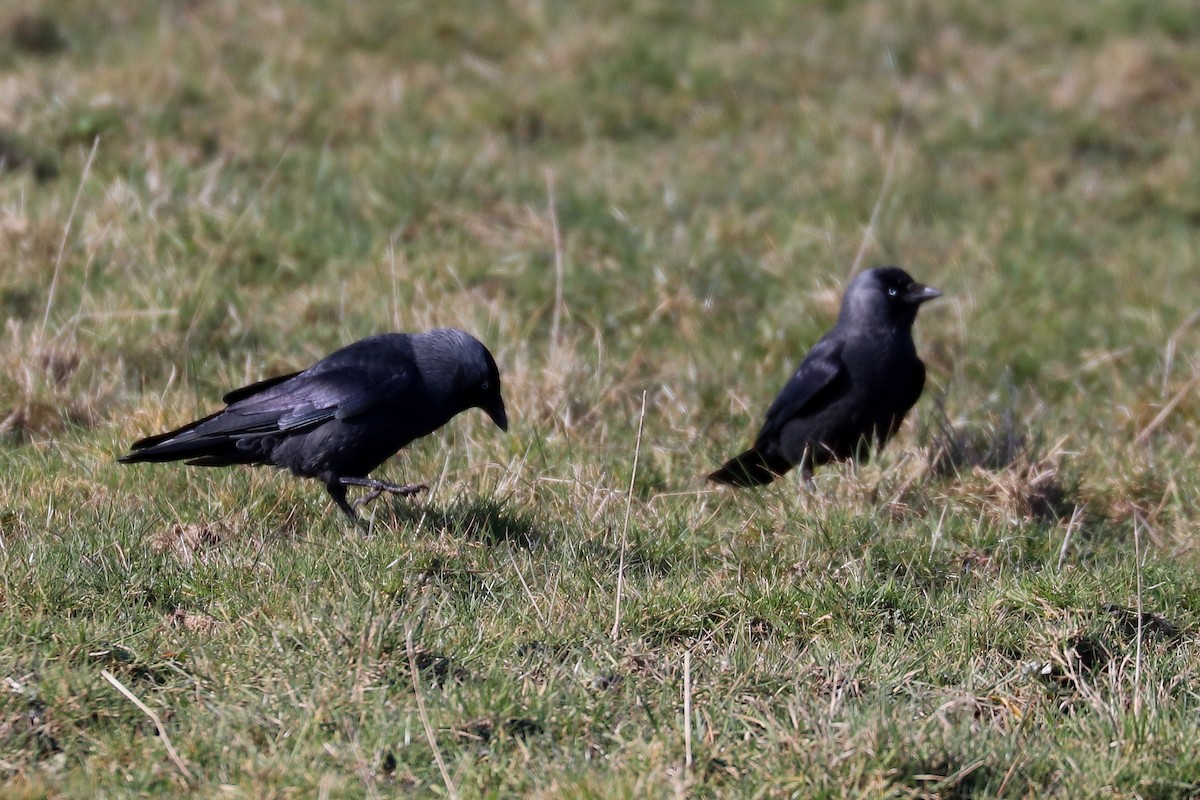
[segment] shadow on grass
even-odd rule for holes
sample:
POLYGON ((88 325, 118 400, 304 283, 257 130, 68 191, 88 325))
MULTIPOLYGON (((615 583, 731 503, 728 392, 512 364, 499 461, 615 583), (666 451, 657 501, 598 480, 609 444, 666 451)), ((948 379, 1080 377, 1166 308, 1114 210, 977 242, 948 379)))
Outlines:
POLYGON ((507 544, 526 549, 532 549, 550 541, 553 533, 532 515, 512 507, 506 499, 459 497, 447 505, 432 503, 418 505, 398 500, 391 506, 395 521, 407 525, 423 524, 432 530, 435 535, 469 539, 492 545, 507 544))
POLYGON ((692 554, 686 548, 686 543, 662 533, 657 534, 646 530, 630 529, 623 553, 619 541, 613 541, 614 534, 610 531, 603 537, 591 537, 580 544, 580 551, 585 555, 599 562, 607 572, 615 572, 623 562, 626 575, 640 575, 656 578, 664 577, 672 572, 692 554))
POLYGON ((942 753, 929 758, 907 760, 898 767, 898 775, 893 785, 913 788, 920 796, 966 800, 984 794, 996 778, 994 771, 986 765, 970 762, 965 758, 950 753, 942 753))
POLYGON ((976 472, 987 477, 985 489, 992 504, 1022 518, 1042 523, 1057 524, 1086 506, 1078 476, 1062 468, 1060 451, 1048 445, 1042 434, 1030 430, 1019 420, 1011 401, 998 410, 985 413, 980 421, 956 424, 947 415, 943 396, 937 399, 931 418, 927 417, 919 436, 928 453, 927 470, 934 481, 968 482, 976 472))
POLYGON ((471 673, 454 658, 448 655, 421 650, 415 654, 415 663, 418 671, 424 681, 439 686, 462 683, 471 678, 471 673))

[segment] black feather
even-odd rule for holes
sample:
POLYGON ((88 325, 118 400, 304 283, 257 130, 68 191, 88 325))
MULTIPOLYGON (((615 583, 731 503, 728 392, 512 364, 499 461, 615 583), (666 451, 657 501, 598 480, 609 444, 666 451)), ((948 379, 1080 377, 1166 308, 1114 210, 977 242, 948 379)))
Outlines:
POLYGON ((736 486, 761 486, 798 465, 808 480, 815 466, 834 460, 869 458, 872 448, 881 447, 892 437, 922 392, 926 369, 916 353, 911 331, 919 305, 942 294, 937 290, 917 283, 903 270, 887 266, 866 271, 855 277, 844 295, 837 324, 815 344, 768 409, 753 448, 732 459, 708 476, 710 480, 736 486))
MULTIPOLYGON (((419 334, 386 334, 361 340, 331 354, 304 371, 269 378, 225 394, 227 408, 168 432, 136 441, 120 463, 182 461, 195 466, 272 465, 323 481, 343 511, 355 516, 345 500, 346 478, 361 481, 386 459, 418 437, 431 433, 462 411, 476 406, 485 409, 502 429, 508 426, 498 372, 491 354, 478 340, 459 330, 441 329, 419 334)), ((377 481, 372 486, 391 486, 377 481)))

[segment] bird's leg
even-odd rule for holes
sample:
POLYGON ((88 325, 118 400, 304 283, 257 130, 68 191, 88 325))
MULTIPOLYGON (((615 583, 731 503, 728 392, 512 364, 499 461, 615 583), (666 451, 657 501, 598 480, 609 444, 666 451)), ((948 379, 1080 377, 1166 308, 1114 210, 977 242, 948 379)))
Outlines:
POLYGON ((816 489, 814 478, 814 471, 812 465, 805 463, 801 469, 801 475, 805 488, 811 491, 816 489))
POLYGON ((337 505, 347 516, 352 522, 357 522, 358 518, 353 506, 349 504, 346 498, 347 492, 346 486, 339 481, 326 483, 327 490, 337 505))
POLYGON ((801 457, 800 464, 800 469, 801 475, 805 488, 810 491, 816 490, 815 483, 813 478, 814 472, 814 460, 811 445, 806 445, 801 457))
POLYGON ((372 490, 354 503, 354 508, 360 507, 379 497, 385 492, 405 496, 413 495, 429 489, 426 484, 420 484, 400 485, 376 479, 342 476, 337 479, 342 489, 343 499, 345 492, 345 486, 359 486, 368 488, 372 490))

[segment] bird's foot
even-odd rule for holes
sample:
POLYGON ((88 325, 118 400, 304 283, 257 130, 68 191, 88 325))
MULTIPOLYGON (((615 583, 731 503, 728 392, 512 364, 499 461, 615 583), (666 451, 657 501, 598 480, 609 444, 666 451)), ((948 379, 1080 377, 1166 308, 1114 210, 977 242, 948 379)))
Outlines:
POLYGON ((339 483, 343 485, 364 487, 371 490, 352 504, 353 508, 357 509, 378 498, 385 492, 403 496, 409 496, 417 494, 428 489, 427 484, 418 484, 400 485, 376 479, 349 477, 339 477, 339 483))
POLYGON ((801 474, 804 487, 807 491, 816 493, 817 487, 814 477, 814 470, 810 467, 806 466, 802 467, 801 474))

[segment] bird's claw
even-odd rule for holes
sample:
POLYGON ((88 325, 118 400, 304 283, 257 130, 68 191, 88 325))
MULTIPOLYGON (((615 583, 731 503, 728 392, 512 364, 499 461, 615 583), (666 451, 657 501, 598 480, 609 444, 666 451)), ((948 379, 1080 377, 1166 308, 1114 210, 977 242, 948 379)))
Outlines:
POLYGON ((399 485, 380 480, 365 478, 342 477, 338 481, 343 485, 367 487, 370 491, 353 503, 352 507, 356 510, 376 499, 385 493, 394 494, 402 496, 409 496, 417 494, 428 489, 427 484, 417 484, 399 485))
POLYGON ((383 490, 379 489, 374 489, 369 492, 358 499, 352 502, 351 507, 356 510, 381 496, 383 490))

